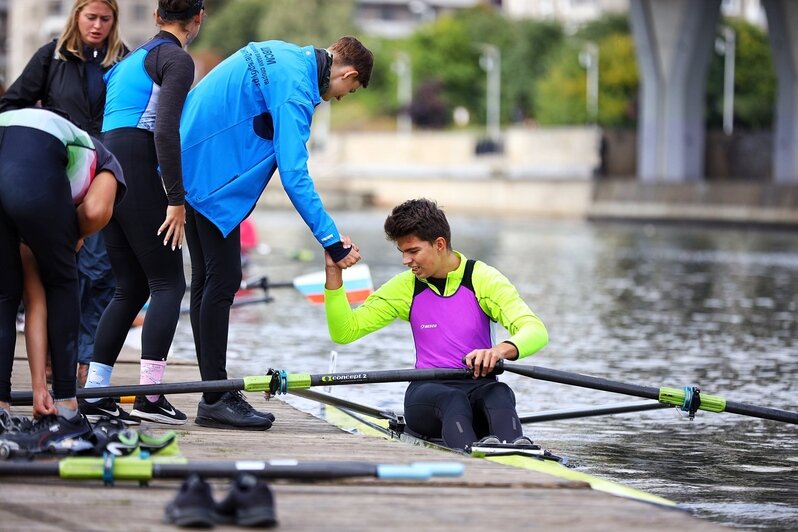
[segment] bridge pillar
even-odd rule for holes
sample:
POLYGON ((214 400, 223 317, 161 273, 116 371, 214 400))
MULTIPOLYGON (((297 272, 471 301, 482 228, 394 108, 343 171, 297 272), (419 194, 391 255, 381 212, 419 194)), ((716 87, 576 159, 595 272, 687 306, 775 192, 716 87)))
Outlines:
POLYGON ((703 180, 704 174, 706 76, 715 38, 721 0, 705 0, 698 2, 687 0, 630 0, 630 13, 641 76, 638 127, 638 179, 645 182, 664 181, 677 183, 703 180))
POLYGON ((773 182, 784 184, 798 184, 798 109, 798 2, 787 0, 764 0, 763 4, 767 15, 769 36, 778 80, 778 87, 775 111, 773 161, 773 182))

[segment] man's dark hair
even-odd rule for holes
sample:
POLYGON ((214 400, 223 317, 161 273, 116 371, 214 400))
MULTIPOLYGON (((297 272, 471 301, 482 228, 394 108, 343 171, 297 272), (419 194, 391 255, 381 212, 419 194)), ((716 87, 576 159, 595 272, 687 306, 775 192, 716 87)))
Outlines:
POLYGON ((432 243, 439 237, 443 237, 447 243, 447 247, 451 250, 451 233, 449 224, 443 210, 439 208, 436 202, 425 198, 407 201, 395 207, 385 221, 384 228, 387 239, 395 242, 400 238, 413 235, 422 240, 432 243))
POLYGON ((333 54, 334 58, 338 58, 342 64, 353 67, 358 73, 357 79, 363 88, 367 88, 370 80, 374 60, 373 53, 360 42, 357 38, 350 36, 344 36, 335 41, 328 49, 333 54))

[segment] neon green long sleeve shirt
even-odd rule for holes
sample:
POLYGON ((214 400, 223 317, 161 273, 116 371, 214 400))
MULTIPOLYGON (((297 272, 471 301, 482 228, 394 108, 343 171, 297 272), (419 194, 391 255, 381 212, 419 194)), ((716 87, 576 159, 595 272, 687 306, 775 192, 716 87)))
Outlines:
MULTIPOLYGON (((355 309, 351 308, 346 297, 345 286, 334 290, 325 290, 325 306, 328 326, 331 338, 334 342, 342 344, 350 343, 399 319, 409 321, 409 312, 413 297, 415 277, 410 269, 393 277, 371 294, 364 303, 355 309)), ((482 262, 476 261, 472 276, 472 283, 480 307, 491 320, 503 326, 512 335, 508 340, 518 348, 519 358, 531 355, 544 347, 548 342, 548 332, 540 319, 521 298, 513 284, 496 269, 482 262)), ((455 250, 460 259, 459 267, 447 275, 444 296, 452 295, 460 286, 465 269, 466 257, 455 250)), ((438 293, 434 286, 430 285, 431 289, 438 293)))

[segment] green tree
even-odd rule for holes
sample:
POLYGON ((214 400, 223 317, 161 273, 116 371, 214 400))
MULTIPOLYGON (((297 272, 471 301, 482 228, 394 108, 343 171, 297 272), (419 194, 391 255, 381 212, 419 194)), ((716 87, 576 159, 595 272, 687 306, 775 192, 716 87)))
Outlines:
POLYGON ((217 0, 208 6, 208 16, 196 44, 198 49, 210 49, 224 56, 231 54, 249 42, 276 39, 303 45, 327 46, 340 36, 356 32, 353 21, 354 0, 337 0, 333 2, 321 0, 217 0))
POLYGON ((534 117, 538 123, 546 125, 577 124, 586 123, 588 119, 586 108, 585 83, 585 73, 579 63, 578 58, 581 46, 569 41, 560 46, 556 52, 552 55, 547 73, 535 84, 534 117))
POLYGON ((534 81, 544 72, 549 56, 557 47, 562 38, 562 28, 557 24, 532 21, 511 21, 494 9, 483 6, 458 12, 450 16, 443 16, 433 23, 422 27, 409 38, 407 44, 413 63, 414 86, 430 88, 426 82, 440 80, 441 101, 447 102, 450 114, 455 105, 469 109, 474 123, 481 123, 485 119, 487 74, 480 67, 480 57, 485 45, 497 46, 501 54, 501 114, 503 122, 522 119, 532 114, 535 96, 534 81))
POLYGON ((269 3, 262 0, 228 0, 224 2, 217 0, 215 9, 209 5, 207 17, 194 46, 198 50, 211 50, 225 57, 236 51, 248 42, 257 40, 259 26, 261 17, 266 11, 269 3))
POLYGON ((484 107, 484 103, 481 107, 473 95, 484 94, 483 83, 481 79, 485 75, 479 70, 478 61, 480 52, 466 24, 450 16, 445 16, 438 19, 435 23, 424 26, 411 36, 409 43, 415 86, 419 87, 429 80, 441 80, 442 100, 447 101, 450 111, 454 106, 463 105, 473 111, 484 107))
POLYGON ((549 125, 587 123, 590 119, 586 107, 587 92, 586 81, 587 73, 579 62, 579 57, 588 41, 596 44, 599 52, 599 87, 597 123, 604 126, 635 126, 635 104, 639 88, 639 80, 633 41, 626 18, 613 15, 598 20, 585 26, 571 38, 564 41, 552 57, 546 73, 535 86, 534 115, 538 122, 549 125))
POLYGON ((512 43, 504 53, 502 72, 502 88, 503 94, 502 103, 503 115, 513 121, 519 121, 534 115, 535 103, 535 82, 544 75, 552 53, 560 47, 564 37, 561 26, 555 23, 523 20, 513 24, 511 29, 513 36, 511 40, 512 43))
MULTIPOLYGON (((766 33, 758 27, 740 19, 727 19, 724 23, 731 27, 736 35, 734 94, 734 126, 749 129, 768 128, 772 126, 777 82, 771 52, 766 33)), ((707 85, 707 128, 721 129, 723 118, 724 56, 716 53, 711 60, 707 85)))
POLYGON ((353 20, 355 4, 354 0, 337 0, 333 2, 326 0, 265 0, 261 2, 267 6, 259 21, 258 30, 258 40, 268 40, 277 39, 301 45, 313 45, 324 48, 343 35, 354 35, 356 31, 353 20))

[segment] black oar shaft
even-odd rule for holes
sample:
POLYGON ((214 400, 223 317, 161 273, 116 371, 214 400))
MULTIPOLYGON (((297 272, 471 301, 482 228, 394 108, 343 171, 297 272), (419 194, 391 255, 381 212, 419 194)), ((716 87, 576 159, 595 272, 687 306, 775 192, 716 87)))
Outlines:
POLYGON ((424 368, 420 369, 394 370, 323 374, 310 374, 310 386, 316 386, 383 383, 390 382, 408 382, 430 380, 460 379, 473 377, 473 371, 466 368, 424 368))
MULTIPOLYGON (((241 379, 231 379, 227 380, 201 381, 139 385, 127 385, 77 389, 77 398, 95 398, 145 395, 159 395, 185 393, 239 391, 245 389, 245 381, 241 379)), ((32 392, 28 391, 12 392, 11 397, 11 405, 32 405, 32 392)))
POLYGON ((227 478, 239 471, 244 471, 260 478, 273 479, 324 480, 353 477, 377 477, 377 464, 354 462, 307 462, 299 464, 288 464, 255 463, 259 467, 249 467, 247 463, 213 462, 194 462, 183 464, 153 464, 153 478, 183 478, 192 473, 196 473, 204 477, 213 478, 227 478))
POLYGON ((311 390, 293 390, 290 392, 296 396, 337 407, 348 409, 380 419, 384 419, 397 420, 397 414, 391 411, 379 409, 374 407, 353 402, 343 398, 322 393, 311 390))
POLYGON ((659 389, 655 387, 650 387, 624 383, 607 379, 535 366, 525 366, 509 364, 505 364, 503 370, 537 379, 589 388, 604 391, 625 394, 650 399, 659 400, 659 389))
POLYGON ((58 462, 50 461, 45 462, 33 461, 20 461, 13 460, 6 462, 0 462, 0 475, 5 476, 59 476, 59 466, 58 462))
POLYGON ((566 409, 545 411, 519 417, 522 424, 561 420, 577 419, 596 416, 620 414, 647 411, 674 407, 672 405, 656 402, 647 401, 642 402, 608 405, 575 409, 566 409))
MULTIPOLYGON (((673 389, 664 387, 660 388, 636 385, 590 376, 535 366, 528 366, 509 364, 505 364, 503 370, 536 379, 583 387, 610 392, 619 393, 660 401, 675 406, 683 406, 678 404, 681 400, 676 401, 665 397, 672 392, 681 393, 681 390, 673 389)), ((790 423, 798 424, 798 413, 777 409, 727 401, 721 397, 707 394, 703 396, 699 409, 717 412, 722 411, 754 417, 790 423)))
POLYGON ((736 402, 731 401, 727 401, 724 411, 737 414, 795 424, 798 424, 798 412, 791 412, 767 407, 763 407, 736 402))

